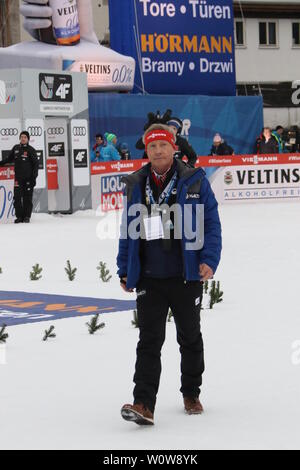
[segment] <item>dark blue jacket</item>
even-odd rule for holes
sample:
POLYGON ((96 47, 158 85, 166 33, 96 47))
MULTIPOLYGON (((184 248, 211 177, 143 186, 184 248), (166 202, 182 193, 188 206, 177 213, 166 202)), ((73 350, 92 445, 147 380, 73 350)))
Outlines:
MULTIPOLYGON (((184 265, 184 279, 188 281, 196 280, 200 280, 199 269, 199 265, 203 263, 207 264, 215 272, 219 263, 222 248, 221 235, 221 226, 218 213, 218 205, 213 192, 203 170, 188 167, 182 162, 177 160, 178 183, 177 188, 177 203, 179 203, 184 215, 184 205, 189 204, 194 218, 196 214, 196 205, 204 204, 204 244, 202 249, 196 250, 186 250, 186 244, 192 241, 186 239, 184 229, 182 226, 182 250, 184 265)), ((140 239, 133 239, 128 236, 128 226, 134 219, 133 215, 129 217, 128 212, 133 204, 142 204, 146 181, 150 164, 148 164, 140 170, 128 176, 123 179, 126 184, 125 195, 127 198, 127 206, 124 207, 121 226, 121 232, 119 244, 119 251, 117 259, 118 270, 118 274, 121 278, 127 276, 127 288, 135 288, 140 277, 141 267, 139 252, 140 252, 140 239)), ((184 225, 184 216, 182 222, 184 225)))

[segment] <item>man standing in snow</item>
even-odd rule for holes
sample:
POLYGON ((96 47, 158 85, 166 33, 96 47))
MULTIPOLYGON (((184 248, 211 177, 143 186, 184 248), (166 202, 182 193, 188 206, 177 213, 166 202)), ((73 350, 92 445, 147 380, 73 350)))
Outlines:
POLYGON ((16 216, 15 223, 29 223, 31 216, 33 207, 32 202, 33 194, 33 190, 36 184, 36 179, 38 175, 39 161, 35 149, 29 145, 30 136, 27 131, 22 131, 20 135, 20 144, 15 145, 7 157, 0 162, 0 167, 8 163, 14 164, 15 177, 14 186, 14 205, 16 216))
POLYGON ((202 296, 203 282, 213 277, 219 263, 221 251, 221 228, 216 200, 203 170, 191 168, 179 160, 174 159, 176 136, 170 127, 160 124, 155 124, 145 131, 143 139, 150 163, 134 174, 127 176, 124 180, 126 184, 123 216, 117 261, 121 287, 128 292, 137 291, 137 311, 140 334, 134 379, 134 405, 123 405, 121 412, 123 419, 140 424, 154 424, 154 413, 161 372, 161 349, 165 339, 166 318, 170 307, 174 316, 181 355, 181 392, 183 396, 185 411, 189 414, 200 414, 203 410, 199 397, 204 369, 203 343, 200 327, 200 311, 202 296), (134 208, 144 214, 140 223, 141 228, 139 237, 131 229, 138 226, 133 216, 134 208), (201 243, 189 243, 190 240, 201 239, 201 243), (202 221, 197 218, 199 211, 202 215, 202 221), (201 237, 201 228, 205 238, 201 237))

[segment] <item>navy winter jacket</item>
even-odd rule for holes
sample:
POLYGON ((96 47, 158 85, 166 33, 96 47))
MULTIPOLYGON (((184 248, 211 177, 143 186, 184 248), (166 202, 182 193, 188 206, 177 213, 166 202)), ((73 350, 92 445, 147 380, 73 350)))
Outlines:
MULTIPOLYGON (((202 168, 195 169, 188 167, 182 162, 177 160, 178 183, 177 186, 177 203, 179 203, 184 215, 184 204, 190 205, 193 216, 193 221, 195 220, 196 210, 196 205, 204 204, 204 244, 201 250, 186 250, 186 244, 192 241, 186 238, 184 227, 182 227, 182 238, 181 242, 184 268, 183 276, 186 281, 200 280, 199 269, 199 265, 203 263, 207 264, 215 272, 219 263, 222 248, 221 235, 221 226, 218 211, 218 205, 213 192, 202 168)), ((126 185, 124 194, 127 198, 127 204, 124 208, 121 226, 121 234, 119 244, 119 250, 117 258, 118 272, 119 277, 127 277, 127 289, 135 288, 140 277, 141 270, 141 266, 139 254, 140 250, 140 239, 133 239, 128 236, 128 226, 135 218, 127 214, 133 204, 142 204, 146 181, 148 175, 150 170, 150 163, 140 170, 128 176, 123 179, 126 185)), ((181 224, 185 223, 184 216, 181 224)))

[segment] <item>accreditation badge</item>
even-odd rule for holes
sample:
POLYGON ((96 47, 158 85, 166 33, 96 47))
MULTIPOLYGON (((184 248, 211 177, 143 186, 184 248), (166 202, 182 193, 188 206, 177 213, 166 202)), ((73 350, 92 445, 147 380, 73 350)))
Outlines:
POLYGON ((147 241, 155 240, 164 238, 164 233, 162 221, 161 217, 158 213, 158 215, 154 215, 150 217, 147 217, 143 219, 145 231, 145 236, 147 241))

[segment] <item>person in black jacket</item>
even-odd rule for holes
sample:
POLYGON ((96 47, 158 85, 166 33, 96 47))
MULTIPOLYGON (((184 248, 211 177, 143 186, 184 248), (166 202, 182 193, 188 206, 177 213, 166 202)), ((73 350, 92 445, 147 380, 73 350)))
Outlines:
POLYGON ((39 161, 35 149, 31 146, 29 144, 30 137, 28 131, 22 131, 20 135, 20 143, 14 146, 7 158, 6 158, 0 162, 0 166, 4 166, 8 163, 14 164, 15 177, 14 188, 14 205, 16 216, 15 223, 30 222, 33 206, 32 204, 33 190, 36 184, 36 179, 38 175, 39 161))
POLYGON ((220 134, 219 135, 218 133, 214 136, 212 148, 211 146, 210 156, 220 156, 233 155, 234 151, 232 147, 227 144, 222 138, 220 134))
POLYGON ((182 131, 183 123, 179 118, 173 117, 168 121, 167 125, 172 128, 175 133, 176 137, 176 145, 178 149, 175 153, 175 158, 182 160, 185 155, 187 157, 189 166, 195 167, 194 166, 197 160, 197 155, 192 146, 188 142, 187 140, 180 135, 182 131))
POLYGON ((274 136, 272 135, 271 130, 269 127, 265 127, 259 137, 257 138, 256 143, 256 148, 257 154, 275 154, 279 153, 279 148, 278 143, 274 136))

